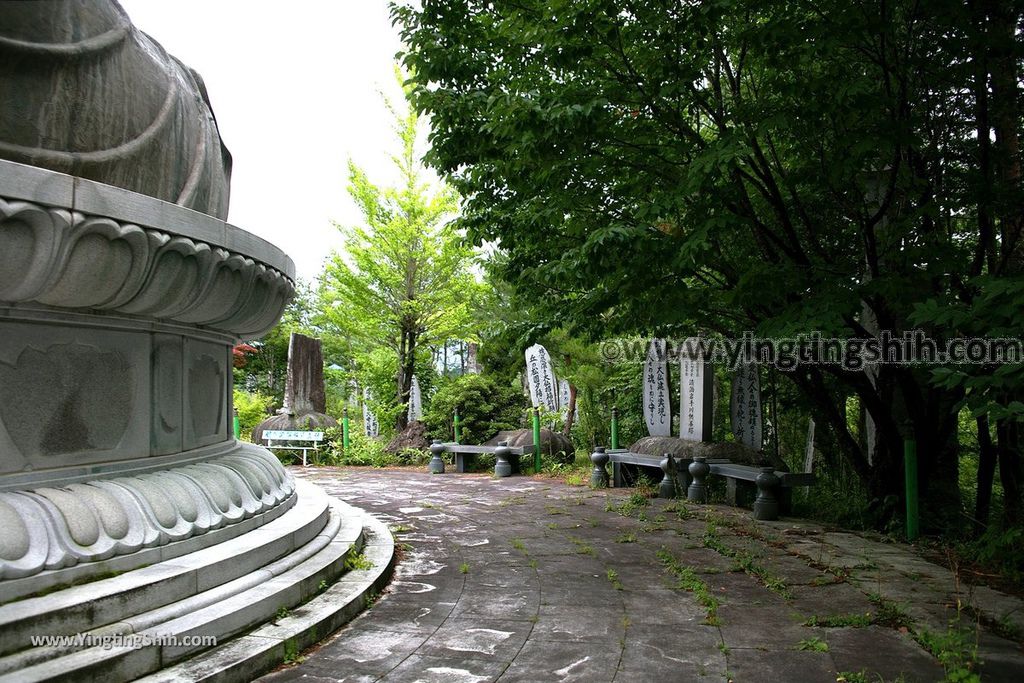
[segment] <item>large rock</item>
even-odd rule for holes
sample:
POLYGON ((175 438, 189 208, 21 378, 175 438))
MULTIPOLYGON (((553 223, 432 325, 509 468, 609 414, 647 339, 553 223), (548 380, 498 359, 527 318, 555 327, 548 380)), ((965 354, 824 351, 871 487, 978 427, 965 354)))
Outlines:
POLYGON ((251 442, 257 444, 263 445, 263 432, 268 431, 321 431, 330 427, 337 427, 339 423, 336 419, 328 415, 320 413, 310 413, 299 415, 282 413, 271 416, 257 425, 251 433, 251 442))
MULTIPOLYGON (((560 433, 544 428, 541 432, 541 452, 546 457, 560 463, 569 463, 575 460, 575 450, 571 441, 560 433)), ((509 447, 527 447, 532 448, 534 444, 532 430, 528 429, 501 431, 483 445, 496 446, 503 441, 507 441, 509 447)))
POLYGON ((755 451, 742 444, 731 442, 700 442, 685 440, 675 437, 657 437, 649 436, 640 439, 629 447, 630 452, 659 456, 669 453, 679 458, 690 459, 696 456, 704 456, 710 459, 727 459, 736 463, 758 466, 771 466, 780 471, 788 471, 788 466, 780 458, 776 458, 774 453, 755 451))
POLYGON ((426 450, 431 443, 427 435, 427 430, 425 424, 419 421, 414 421, 409 423, 405 429, 394 436, 384 449, 388 453, 396 454, 405 449, 409 448, 426 450))

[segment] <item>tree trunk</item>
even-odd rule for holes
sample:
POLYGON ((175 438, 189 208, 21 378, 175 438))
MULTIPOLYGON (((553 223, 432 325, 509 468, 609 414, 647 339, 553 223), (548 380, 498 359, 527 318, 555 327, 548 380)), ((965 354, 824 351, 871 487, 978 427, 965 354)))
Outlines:
POLYGON ((1009 529, 1021 524, 1024 520, 1024 500, 1022 500, 1022 484, 1021 447, 1021 431, 1017 422, 1009 420, 1000 420, 997 424, 997 436, 1000 479, 1003 487, 1004 495, 1004 528, 1009 529))
MULTIPOLYGON (((409 349, 409 331, 402 329, 398 353, 398 367, 396 373, 396 403, 401 406, 407 405, 411 384, 411 373, 407 373, 408 359, 411 355, 409 349)), ((401 433, 408 425, 407 410, 402 409, 396 416, 396 430, 401 433)))
MULTIPOLYGON (((1021 168, 1019 136, 1020 115, 1017 64, 1018 39, 1016 33, 1021 11, 1014 3, 986 2, 989 18, 991 89, 990 113, 995 134, 994 157, 998 175, 997 190, 999 196, 1009 198, 999 206, 1001 262, 1000 276, 1015 276, 1024 271, 1024 240, 1021 235, 1024 224, 1024 209, 1018 199, 1021 191, 1021 168)), ((1000 477, 1004 492, 1004 524, 1010 528, 1024 521, 1024 474, 1021 461, 1022 431, 1017 421, 1001 420, 997 425, 998 454, 1000 477)), ((1000 402, 1004 405, 1024 399, 1024 391, 1008 391, 1000 402)))
POLYGON ((985 414, 977 418, 977 422, 979 449, 979 459, 977 477, 977 492, 973 524, 975 536, 980 536, 988 527, 991 505, 992 490, 997 459, 997 452, 991 438, 989 427, 989 420, 985 414))
POLYGON ((955 407, 960 397, 945 391, 932 391, 929 399, 928 412, 914 424, 914 434, 917 439, 919 504, 923 530, 942 532, 955 528, 962 508, 959 484, 959 462, 958 417, 955 407))

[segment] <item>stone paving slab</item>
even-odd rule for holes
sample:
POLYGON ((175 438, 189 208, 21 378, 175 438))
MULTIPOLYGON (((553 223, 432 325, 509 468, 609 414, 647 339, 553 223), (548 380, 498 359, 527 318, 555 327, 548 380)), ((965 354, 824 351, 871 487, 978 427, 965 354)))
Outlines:
MULTIPOLYGON (((988 588, 959 586, 948 570, 917 555, 907 546, 876 541, 853 533, 829 531, 806 520, 753 521, 747 510, 656 499, 629 511, 629 491, 569 487, 548 479, 460 474, 430 475, 418 471, 324 468, 293 471, 325 487, 330 494, 369 511, 392 527, 402 555, 394 579, 377 603, 302 659, 265 677, 264 681, 421 681, 510 682, 583 681, 587 683, 641 681, 835 681, 845 673, 861 674, 871 681, 942 681, 942 666, 914 637, 920 630, 941 631, 956 612, 957 597, 994 621, 1014 625, 1022 616, 1021 601, 988 588), (908 622, 907 629, 879 621, 882 614, 908 622)), ((983 681, 1018 681, 1024 669, 1022 643, 982 630, 977 643, 983 681)))

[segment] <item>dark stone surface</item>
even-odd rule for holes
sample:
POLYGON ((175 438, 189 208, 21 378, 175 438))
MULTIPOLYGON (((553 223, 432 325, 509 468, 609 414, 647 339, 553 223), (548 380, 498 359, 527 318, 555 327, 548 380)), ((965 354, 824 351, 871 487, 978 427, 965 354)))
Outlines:
MULTIPOLYGON (((615 511, 626 498, 621 491, 572 488, 540 478, 495 479, 485 475, 366 470, 304 472, 347 501, 363 506, 395 526, 404 554, 391 585, 375 605, 295 667, 268 675, 267 681, 300 681, 297 671, 321 678, 331 671, 338 680, 425 681, 608 681, 835 681, 839 672, 868 672, 868 679, 930 681, 942 679, 939 663, 909 636, 881 626, 828 628, 803 626, 808 617, 868 610, 867 591, 905 591, 912 580, 892 570, 864 590, 852 584, 807 585, 820 571, 809 565, 817 559, 793 554, 777 531, 790 522, 754 523, 745 512, 719 506, 690 506, 681 520, 668 500, 656 499, 631 517, 615 511), (758 576, 736 570, 736 561, 702 545, 711 520, 723 545, 769 571, 800 577, 805 583, 787 586, 790 599, 768 589, 758 576), (656 554, 663 549, 706 584, 707 594, 718 602, 715 623, 708 623, 707 609, 668 572, 656 554), (824 653, 799 648, 814 638, 828 646, 824 653)), ((981 644, 991 655, 990 680, 1001 680, 1024 663, 1018 644, 986 634, 981 644)), ((872 542, 852 534, 830 536, 832 554, 873 552, 872 542)), ((913 553, 887 544, 888 557, 905 564, 913 553)), ((918 591, 940 590, 918 583, 918 591)))
POLYGON ((431 443, 424 423, 420 421, 411 421, 404 430, 395 435, 384 448, 385 451, 394 454, 408 448, 412 448, 426 450, 431 443))
POLYGON ((781 471, 788 471, 788 466, 772 452, 759 452, 735 442, 699 442, 684 440, 677 437, 658 437, 648 436, 640 439, 628 447, 631 452, 660 457, 667 452, 675 457, 690 460, 697 456, 702 456, 711 459, 726 459, 732 462, 754 466, 770 465, 781 471))
POLYGON ((165 52, 157 42, 134 27, 123 9, 113 0, 54 0, 50 2, 0 2, 0 93, 17 93, 17 97, 5 97, 0 112, 0 158, 49 169, 131 190, 222 218, 227 217, 231 157, 221 140, 201 76, 165 52))
MULTIPOLYGON (((553 459, 557 462, 571 462, 575 455, 575 449, 570 440, 562 434, 546 428, 541 428, 541 451, 543 457, 553 459)), ((527 428, 518 430, 502 431, 482 445, 497 446, 501 441, 506 441, 508 446, 513 448, 520 447, 532 448, 534 444, 532 430, 527 428)), ((532 450, 522 458, 532 458, 532 450)))

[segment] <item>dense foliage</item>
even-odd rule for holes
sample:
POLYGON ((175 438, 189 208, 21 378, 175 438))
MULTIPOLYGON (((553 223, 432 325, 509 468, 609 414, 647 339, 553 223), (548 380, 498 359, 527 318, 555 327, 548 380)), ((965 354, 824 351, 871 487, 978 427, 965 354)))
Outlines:
MULTIPOLYGON (((466 199, 460 223, 478 243, 493 243, 508 256, 502 271, 542 322, 595 336, 625 334, 685 336, 701 331, 738 338, 744 330, 775 339, 813 331, 844 340, 922 329, 932 337, 1019 335, 1024 298, 1020 165, 1020 2, 764 2, 748 0, 610 2, 606 0, 524 0, 514 3, 473 0, 425 0, 393 9, 408 48, 404 61, 415 76, 414 102, 432 121, 430 161, 466 199)), ((981 453, 979 501, 986 501, 997 459, 1009 525, 1022 519, 1022 367, 879 365, 876 377, 862 370, 814 362, 782 376, 798 390, 837 455, 877 502, 902 497, 902 445, 905 435, 918 441, 920 484, 928 524, 945 525, 959 509, 958 408, 965 401, 976 410, 981 453), (874 427, 875 444, 846 415, 850 397, 874 427)), ((979 503, 975 514, 984 526, 989 508, 979 503)))
POLYGON ((496 435, 499 431, 517 429, 527 426, 526 421, 527 402, 518 384, 503 383, 492 376, 469 374, 443 382, 431 399, 430 406, 423 417, 432 437, 447 440, 454 439, 453 417, 457 407, 460 418, 460 439, 462 443, 481 444, 496 435))

